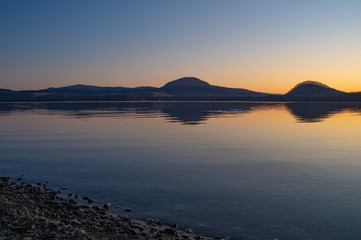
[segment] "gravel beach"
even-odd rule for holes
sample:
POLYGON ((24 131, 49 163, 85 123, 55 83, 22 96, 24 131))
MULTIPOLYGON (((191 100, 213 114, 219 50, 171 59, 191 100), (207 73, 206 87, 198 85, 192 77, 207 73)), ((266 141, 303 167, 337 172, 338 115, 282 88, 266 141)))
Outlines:
POLYGON ((180 230, 177 225, 168 225, 154 219, 142 220, 135 219, 125 216, 121 216, 108 211, 110 204, 105 204, 100 206, 94 204, 91 198, 74 194, 69 194, 67 198, 60 196, 60 191, 49 189, 43 184, 29 184, 18 179, 19 180, 12 180, 7 177, 0 177, 0 214, 1 218, 0 227, 0 240, 11 239, 31 240, 32 239, 205 239, 214 239, 210 237, 204 237, 180 230))

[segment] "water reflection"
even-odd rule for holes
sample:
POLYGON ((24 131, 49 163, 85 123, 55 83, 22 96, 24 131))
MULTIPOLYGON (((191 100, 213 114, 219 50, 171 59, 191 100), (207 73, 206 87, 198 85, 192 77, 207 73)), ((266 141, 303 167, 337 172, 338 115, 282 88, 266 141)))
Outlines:
POLYGON ((329 239, 359 239, 361 232, 359 225, 361 213, 359 202, 361 198, 360 125, 360 116, 354 116, 351 122, 348 118, 355 114, 339 114, 333 119, 322 124, 297 124, 303 122, 323 121, 342 111, 360 113, 360 104, 222 102, 69 102, 65 103, 0 103, 0 161, 2 174, 14 178, 21 175, 33 182, 49 182, 51 188, 66 187, 83 196, 93 196, 99 204, 109 202, 122 214, 125 207, 133 209, 132 216, 145 219, 156 216, 170 223, 178 223, 181 228, 190 228, 201 234, 239 239, 329 239))
POLYGON ((347 111, 359 113, 361 112, 361 103, 285 103, 285 105, 292 115, 300 122, 310 123, 311 122, 320 122, 326 119, 331 117, 337 113, 344 112, 342 111, 347 111))
POLYGON ((299 122, 309 123, 316 122, 321 122, 337 113, 344 111, 349 111, 359 113, 361 112, 361 103, 275 103, 253 102, 44 102, 40 103, 0 103, 0 114, 3 115, 27 111, 47 114, 60 115, 76 118, 102 117, 107 117, 122 118, 127 116, 153 118, 163 117, 169 122, 175 122, 190 125, 204 124, 208 118, 224 117, 243 114, 262 109, 279 108, 284 108, 288 109, 290 114, 299 122))

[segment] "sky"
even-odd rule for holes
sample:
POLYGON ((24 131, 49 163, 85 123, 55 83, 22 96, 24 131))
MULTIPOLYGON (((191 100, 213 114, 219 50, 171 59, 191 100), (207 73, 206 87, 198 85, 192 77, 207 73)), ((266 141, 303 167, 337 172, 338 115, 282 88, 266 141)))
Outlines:
POLYGON ((271 93, 285 93, 298 83, 307 80, 319 81, 343 91, 361 91, 361 1, 357 0, 336 1, 332 0, 304 0, 300 1, 278 0, 130 0, 54 0, 0 0, 0 87, 14 90, 35 89, 81 84, 104 86, 121 86, 125 87, 148 86, 159 87, 172 80, 187 76, 197 77, 214 85, 242 88, 271 93))

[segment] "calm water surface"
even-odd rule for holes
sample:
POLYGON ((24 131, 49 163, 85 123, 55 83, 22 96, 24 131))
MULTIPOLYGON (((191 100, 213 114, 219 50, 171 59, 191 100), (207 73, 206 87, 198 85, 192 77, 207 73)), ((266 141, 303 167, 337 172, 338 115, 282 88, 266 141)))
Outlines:
POLYGON ((233 239, 342 239, 346 240, 361 239, 361 104, 331 103, 294 103, 200 102, 149 102, 129 103, 105 102, 79 103, 0 103, 0 174, 18 178, 22 173, 24 179, 31 182, 48 181, 51 188, 69 187, 71 192, 94 197, 99 204, 109 202, 116 207, 111 210, 123 214, 123 208, 133 208, 132 216, 141 218, 156 217, 170 223, 177 223, 184 229, 192 228, 197 233, 209 235, 229 236, 233 239))

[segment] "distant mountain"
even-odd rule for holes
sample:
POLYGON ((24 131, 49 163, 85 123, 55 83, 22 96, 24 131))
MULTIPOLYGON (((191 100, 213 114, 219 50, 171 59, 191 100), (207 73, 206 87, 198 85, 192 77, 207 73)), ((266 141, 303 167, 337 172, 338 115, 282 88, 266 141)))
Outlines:
POLYGON ((97 94, 95 95, 119 94, 123 94, 129 92, 138 92, 148 91, 156 89, 157 88, 149 87, 125 88, 126 87, 102 87, 87 85, 77 84, 79 85, 75 85, 57 88, 50 88, 38 91, 39 92, 53 94, 61 94, 82 95, 92 95, 97 94))
POLYGON ((163 86, 159 88, 153 87, 137 87, 133 88, 119 87, 103 87, 79 84, 70 86, 37 90, 15 91, 4 89, 0 89, 0 101, 4 102, 7 101, 138 101, 142 100, 149 101, 159 100, 168 101, 196 100, 219 101, 301 101, 346 101, 361 102, 361 92, 347 93, 337 90, 319 82, 313 81, 306 81, 298 84, 286 94, 270 94, 253 91, 241 88, 230 88, 212 85, 207 82, 194 77, 184 77, 167 83, 163 86))
POLYGON ((87 85, 78 84, 76 85, 68 86, 64 87, 54 88, 50 88, 42 90, 40 90, 41 92, 56 93, 94 93, 105 92, 123 90, 127 88, 117 87, 102 87, 87 85))
POLYGON ((268 94, 256 92, 244 89, 234 88, 230 88, 222 87, 211 85, 207 82, 206 82, 194 77, 185 77, 169 82, 160 88, 161 91, 168 94, 177 96, 200 97, 236 97, 255 96, 253 97, 260 96, 264 96, 268 94))
POLYGON ((197 78, 193 77, 185 77, 169 82, 162 87, 162 89, 174 89, 185 88, 204 87, 209 87, 210 85, 210 84, 197 78))
POLYGON ((239 98, 254 97, 266 96, 267 94, 252 91, 244 89, 228 88, 210 85, 211 84, 194 77, 185 77, 169 82, 160 88, 152 87, 137 87, 133 88, 119 87, 103 87, 79 84, 75 85, 55 88, 50 88, 39 90, 13 91, 9 90, 0 90, 0 101, 76 101, 80 100, 85 101, 91 101, 114 100, 118 101, 135 100, 217 100, 216 97, 229 98, 235 98, 239 100, 239 98))
POLYGON ((7 89, 1 89, 0 87, 0 93, 10 93, 14 91, 7 89))
POLYGON ((324 84, 316 81, 306 81, 298 84, 286 94, 286 96, 291 97, 324 97, 337 96, 343 94, 345 94, 345 92, 340 91, 333 88, 331 88, 324 84))
POLYGON ((8 99, 13 98, 14 94, 16 94, 16 92, 8 89, 0 89, 0 102, 2 98, 3 99, 6 99, 4 100, 8 99))

